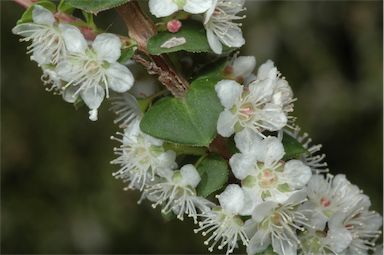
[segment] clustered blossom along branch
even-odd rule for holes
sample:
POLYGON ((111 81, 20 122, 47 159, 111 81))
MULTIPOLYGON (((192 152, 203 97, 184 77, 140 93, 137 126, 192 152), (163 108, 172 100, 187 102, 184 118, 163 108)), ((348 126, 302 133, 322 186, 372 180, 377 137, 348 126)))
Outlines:
POLYGON ((124 0, 87 2, 68 0, 62 0, 58 6, 47 0, 38 1, 16 0, 27 10, 12 31, 22 37, 21 41, 29 42, 28 53, 43 71, 42 80, 49 90, 61 95, 65 101, 77 105, 84 103, 89 109, 89 118, 95 122, 98 118, 98 110, 105 98, 110 99, 113 111, 118 115, 116 122, 122 130, 113 139, 121 144, 115 150, 116 158, 110 162, 120 168, 112 175, 126 183, 126 188, 141 191, 141 201, 148 200, 154 208, 161 207, 161 213, 175 215, 180 221, 190 216, 196 225, 195 232, 204 235, 210 252, 216 248, 229 254, 241 245, 245 246, 248 254, 277 254, 281 255, 302 254, 370 254, 381 251, 374 245, 381 234, 382 217, 370 209, 370 199, 356 186, 350 183, 344 175, 331 175, 319 145, 313 145, 307 134, 302 134, 292 115, 295 99, 290 85, 270 59, 261 65, 255 73, 256 59, 250 56, 239 56, 235 51, 245 43, 239 21, 244 18, 244 0, 151 0, 141 2, 124 0), (93 19, 93 13, 114 8, 127 25, 128 36, 106 33, 96 26, 93 19), (146 15, 139 4, 147 4, 153 17, 146 15), (73 9, 83 10, 84 19, 73 16, 73 9), (156 77, 164 87, 160 87, 154 76, 143 75, 143 70, 156 77), (210 65, 205 68, 208 55, 210 65))

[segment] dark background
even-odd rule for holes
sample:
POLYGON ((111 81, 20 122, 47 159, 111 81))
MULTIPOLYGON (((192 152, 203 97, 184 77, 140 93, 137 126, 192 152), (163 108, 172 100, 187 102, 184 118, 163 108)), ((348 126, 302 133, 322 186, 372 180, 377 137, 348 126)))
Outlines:
MULTIPOLYGON (((113 116, 105 102, 98 122, 88 122, 88 110, 84 108, 77 111, 58 97, 44 91, 40 78, 41 72, 25 53, 27 44, 18 42, 19 38, 10 32, 23 10, 11 1, 2 1, 1 6, 1 137, 1 253, 207 253, 202 237, 193 233, 192 221, 181 222, 174 220, 166 222, 157 210, 153 210, 147 203, 137 206, 138 192, 122 190, 123 184, 110 175, 116 168, 108 163, 114 158, 112 148, 118 144, 108 138, 118 129, 113 124, 113 116)), ((344 173, 354 183, 360 186, 371 198, 374 209, 382 213, 382 94, 382 3, 378 1, 292 2, 260 1, 247 1, 248 10, 243 29, 247 43, 241 52, 246 55, 256 55, 259 64, 270 58, 274 60, 279 69, 290 83, 298 100, 295 105, 295 115, 299 117, 298 122, 317 142, 322 143, 332 173, 344 173)), ((96 20, 101 27, 111 26, 117 31, 123 31, 124 27, 115 13, 102 14, 96 20)))

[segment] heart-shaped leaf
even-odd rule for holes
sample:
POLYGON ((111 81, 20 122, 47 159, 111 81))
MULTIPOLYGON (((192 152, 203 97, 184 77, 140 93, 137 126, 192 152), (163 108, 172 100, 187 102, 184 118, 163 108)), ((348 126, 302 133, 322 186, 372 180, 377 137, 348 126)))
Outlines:
POLYGON ((201 177, 201 181, 197 187, 197 192, 199 196, 207 197, 207 196, 220 189, 227 183, 229 170, 226 161, 222 158, 218 156, 211 156, 201 161, 197 168, 198 171, 201 177))
POLYGON ((175 33, 167 32, 168 31, 161 32, 149 39, 147 47, 149 52, 153 55, 159 55, 165 53, 175 52, 183 50, 185 51, 197 53, 198 52, 211 52, 210 47, 207 40, 206 33, 204 27, 200 23, 191 21, 183 21, 182 27, 179 31, 175 33))
POLYGON ((218 117, 223 108, 215 92, 214 87, 218 80, 206 78, 207 79, 199 79, 192 82, 191 87, 185 97, 181 98, 168 97, 158 101, 145 113, 141 123, 141 127, 142 131, 152 136, 168 141, 181 144, 185 144, 199 146, 208 146, 216 134, 216 129, 218 117))
POLYGON ((72 7, 83 10, 87 12, 96 13, 106 10, 114 8, 122 5, 130 1, 128 0, 66 0, 66 2, 72 6, 72 7))

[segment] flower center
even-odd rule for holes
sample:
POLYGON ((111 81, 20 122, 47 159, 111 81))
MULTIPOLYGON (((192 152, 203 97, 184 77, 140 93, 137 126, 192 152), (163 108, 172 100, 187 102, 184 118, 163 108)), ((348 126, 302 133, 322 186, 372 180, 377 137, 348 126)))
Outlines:
POLYGON ((273 171, 269 169, 265 169, 260 173, 258 177, 259 181, 259 186, 262 188, 267 189, 272 187, 276 185, 278 179, 276 175, 273 171))
POLYGON ((254 109, 251 103, 246 103, 242 105, 239 110, 240 115, 240 119, 241 118, 245 120, 247 120, 251 118, 254 114, 254 109))
POLYGON ((326 208, 330 206, 331 202, 330 200, 324 197, 323 196, 320 200, 320 204, 324 207, 326 208))

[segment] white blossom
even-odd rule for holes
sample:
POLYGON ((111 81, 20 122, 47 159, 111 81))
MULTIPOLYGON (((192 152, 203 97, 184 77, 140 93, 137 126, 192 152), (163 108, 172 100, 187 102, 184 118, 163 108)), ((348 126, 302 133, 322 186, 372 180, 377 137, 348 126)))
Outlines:
POLYGON ((245 1, 246 0, 214 0, 213 3, 205 15, 205 19, 204 24, 206 31, 209 45, 213 51, 217 54, 221 54, 223 49, 222 43, 223 44, 229 47, 241 47, 245 43, 240 26, 242 24, 234 22, 244 18, 244 16, 237 16, 238 13, 244 10, 243 6, 245 1))
POLYGON ((323 230, 328 220, 337 212, 345 212, 356 205, 361 200, 363 196, 357 186, 351 184, 345 177, 346 176, 340 174, 335 176, 335 177, 329 174, 325 177, 321 175, 313 175, 306 188, 308 196, 308 201, 303 204, 301 208, 312 211, 307 215, 310 223, 316 230, 323 230))
POLYGON ((199 174, 194 166, 190 164, 183 166, 180 170, 172 171, 168 171, 157 182, 149 186, 145 191, 145 196, 149 197, 150 200, 154 202, 152 206, 155 208, 160 205, 163 205, 162 213, 166 214, 172 211, 176 214, 178 219, 183 220, 185 214, 194 219, 195 223, 197 222, 198 211, 204 211, 208 210, 212 203, 205 199, 196 195, 196 188, 201 179, 199 174))
POLYGON ((263 201, 272 201, 281 203, 288 199, 296 190, 303 189, 308 182, 312 174, 310 168, 298 160, 290 160, 285 163, 282 159, 285 153, 282 143, 275 137, 268 137, 263 139, 253 132, 249 130, 243 130, 235 135, 235 139, 236 145, 240 152, 235 154, 231 157, 229 162, 233 173, 236 178, 242 181, 242 186, 249 201, 247 204, 248 209, 252 211, 254 206, 263 201))
POLYGON ((272 243, 273 251, 280 255, 289 255, 296 254, 298 246, 300 242, 296 234, 296 230, 303 231, 302 225, 306 223, 306 218, 301 211, 297 210, 297 206, 307 199, 305 191, 299 191, 294 193, 291 197, 282 204, 271 201, 264 202, 256 206, 252 214, 252 218, 246 222, 246 226, 247 232, 250 238, 249 244, 247 248, 247 253, 251 255, 263 251, 272 243))
POLYGON ((119 148, 115 148, 115 154, 119 156, 110 163, 120 165, 121 169, 113 174, 116 178, 121 179, 125 182, 129 182, 126 189, 135 188, 142 190, 150 181, 154 181, 155 176, 162 176, 172 169, 176 167, 175 159, 176 155, 172 150, 165 151, 163 147, 163 141, 152 137, 143 133, 139 128, 140 121, 137 119, 130 123, 123 133, 125 134, 119 134, 123 137, 120 139, 113 137, 112 138, 122 143, 119 148))
POLYGON ((374 250, 376 240, 378 239, 381 233, 380 229, 382 225, 382 217, 377 213, 373 211, 369 211, 370 203, 369 198, 364 195, 355 205, 347 211, 340 211, 334 214, 328 223, 328 236, 331 232, 333 236, 332 244, 336 252, 343 252, 343 254, 369 254, 369 252, 374 250))
MULTIPOLYGON (((25 37, 20 41, 31 41, 31 45, 28 48, 28 53, 32 53, 31 59, 35 61, 40 65, 57 64, 62 58, 66 56, 67 52, 62 33, 62 25, 57 23, 52 12, 40 5, 33 5, 32 16, 32 22, 28 23, 22 23, 15 26, 12 30, 13 33, 25 37)), ((75 28, 75 27, 68 24, 64 26, 75 28)))
POLYGON ((243 245, 248 245, 249 240, 246 235, 243 222, 239 215, 244 205, 244 196, 243 192, 239 186, 234 184, 230 184, 226 188, 220 195, 216 196, 218 198, 220 206, 217 206, 208 211, 203 212, 200 216, 203 218, 199 223, 199 228, 194 230, 195 234, 201 231, 203 236, 212 235, 203 244, 208 245, 212 242, 208 250, 212 252, 214 247, 218 244, 218 249, 221 250, 226 246, 227 246, 226 254, 232 253, 237 244, 238 240, 242 241, 243 245))
POLYGON ((133 76, 127 67, 117 62, 121 52, 121 41, 116 35, 107 33, 99 34, 92 43, 92 48, 88 47, 87 42, 84 37, 78 29, 67 27, 63 29, 63 37, 67 48, 70 53, 67 57, 58 63, 56 70, 60 78, 67 82, 66 87, 74 85, 77 89, 73 96, 80 95, 85 104, 90 108, 90 120, 97 120, 97 109, 101 104, 106 93, 107 99, 109 96, 109 88, 119 93, 125 92, 131 88, 134 82, 133 76))
POLYGON ((212 0, 149 0, 149 4, 150 12, 157 17, 164 17, 169 16, 174 13, 180 10, 184 10, 186 12, 193 14, 197 14, 202 13, 208 10, 212 5, 212 0))
POLYGON ((332 244, 333 242, 333 236, 329 235, 328 235, 323 231, 315 231, 312 229, 306 229, 306 230, 302 232, 298 235, 300 242, 300 248, 301 248, 298 254, 303 255, 313 254, 314 255, 331 255, 338 254, 334 249, 332 244))
POLYGON ((249 129, 260 134, 265 130, 272 131, 276 131, 286 126, 288 122, 288 118, 287 114, 293 110, 293 94, 290 87, 285 79, 280 78, 280 75, 274 66, 272 61, 268 61, 260 66, 256 79, 247 86, 242 86, 234 80, 223 80, 216 84, 215 89, 220 100, 225 109, 219 116, 217 126, 217 130, 219 134, 225 137, 231 136, 234 132, 238 132, 244 129, 249 129))

